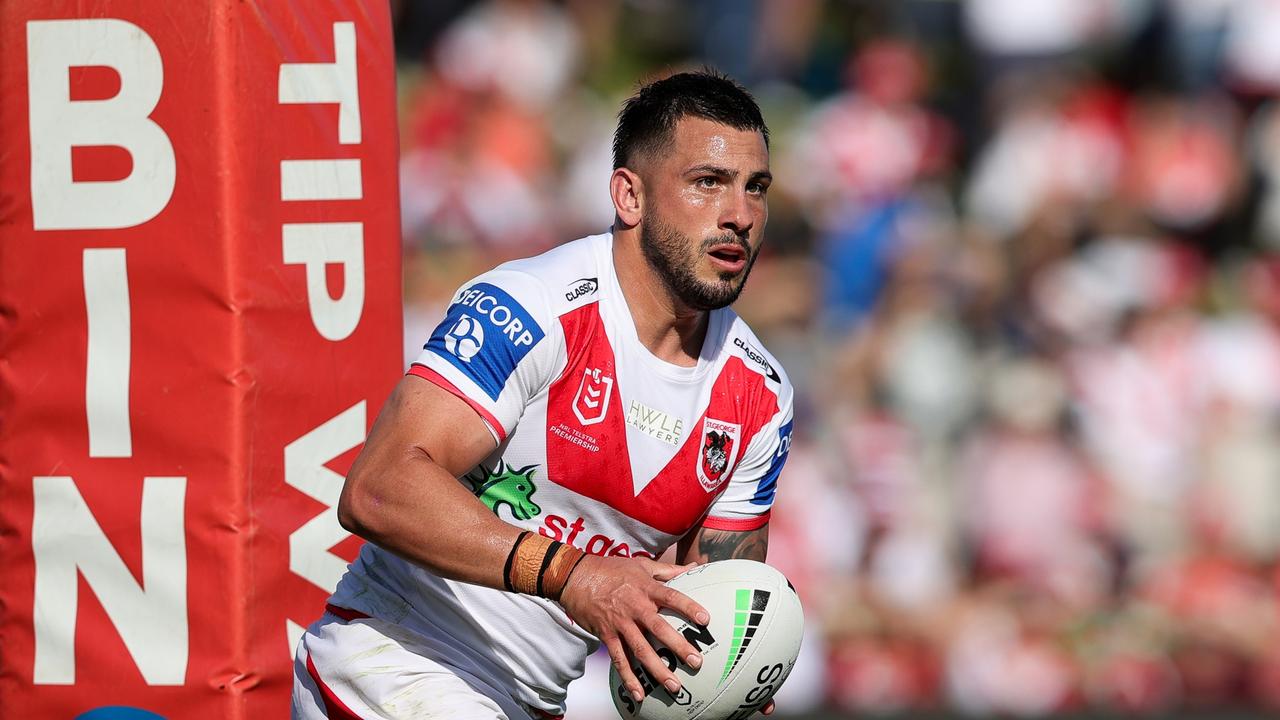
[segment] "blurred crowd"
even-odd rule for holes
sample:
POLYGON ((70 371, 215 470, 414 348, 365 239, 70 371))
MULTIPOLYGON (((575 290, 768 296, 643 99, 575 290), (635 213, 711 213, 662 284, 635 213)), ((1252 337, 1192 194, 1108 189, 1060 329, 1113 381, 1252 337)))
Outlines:
MULTIPOLYGON (((1269 0, 594 0, 406 1, 395 5, 400 93, 407 358, 414 357, 457 285, 496 263, 608 228, 613 217, 607 189, 614 113, 639 79, 707 63, 731 74, 755 92, 774 134, 768 239, 737 308, 784 364, 797 388, 797 434, 771 525, 770 559, 799 587, 810 621, 803 664, 778 699, 782 713, 825 707, 864 715, 936 710, 1027 716, 1082 711, 1144 714, 1226 708, 1280 711, 1280 108, 1280 2, 1269 0)), ((570 719, 611 715, 596 687, 571 697, 570 719)))

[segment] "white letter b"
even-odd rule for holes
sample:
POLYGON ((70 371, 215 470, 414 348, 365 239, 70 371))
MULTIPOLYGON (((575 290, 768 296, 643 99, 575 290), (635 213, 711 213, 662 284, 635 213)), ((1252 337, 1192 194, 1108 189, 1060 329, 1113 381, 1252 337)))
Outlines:
POLYGON ((29 116, 31 145, 31 187, 34 228, 38 230, 123 228, 139 225, 156 216, 168 204, 174 188, 176 171, 174 149, 164 130, 148 117, 160 99, 163 83, 162 59, 154 41, 137 25, 118 19, 35 20, 27 23, 29 116), (132 156, 133 169, 127 178, 109 181, 73 181, 71 154, 72 146, 120 146, 132 156), (70 67, 106 66, 115 70, 121 80, 118 95, 104 100, 70 100, 70 67))

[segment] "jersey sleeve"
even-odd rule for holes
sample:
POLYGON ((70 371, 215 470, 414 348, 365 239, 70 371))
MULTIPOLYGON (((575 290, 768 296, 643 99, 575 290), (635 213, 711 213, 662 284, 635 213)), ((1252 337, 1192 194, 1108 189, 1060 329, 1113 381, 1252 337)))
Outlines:
POLYGON ((778 480, 789 453, 793 426, 793 394, 789 383, 784 376, 781 382, 777 412, 752 438, 741 461, 723 492, 713 504, 702 524, 704 528, 721 530, 746 531, 761 528, 767 523, 777 490, 778 480))
POLYGON ((550 331, 553 326, 549 301, 543 284, 533 276, 520 271, 496 269, 466 284, 455 293, 444 319, 436 328, 408 372, 433 382, 463 400, 479 414, 500 444, 513 431, 531 398, 550 382, 556 356, 554 348, 559 339, 550 331))

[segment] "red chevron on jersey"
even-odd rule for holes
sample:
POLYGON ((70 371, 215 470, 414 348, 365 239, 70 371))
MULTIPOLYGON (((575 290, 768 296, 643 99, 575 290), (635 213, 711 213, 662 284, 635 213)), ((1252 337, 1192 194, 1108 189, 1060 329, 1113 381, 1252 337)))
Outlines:
POLYGON ((725 362, 710 391, 708 404, 671 460, 652 478, 637 484, 632 472, 623 407, 628 388, 616 385, 615 357, 595 302, 560 316, 568 359, 566 367, 548 390, 546 451, 548 476, 562 487, 598 501, 661 532, 680 536, 694 526, 732 475, 741 451, 778 410, 776 395, 764 385, 764 377, 734 357, 725 362))

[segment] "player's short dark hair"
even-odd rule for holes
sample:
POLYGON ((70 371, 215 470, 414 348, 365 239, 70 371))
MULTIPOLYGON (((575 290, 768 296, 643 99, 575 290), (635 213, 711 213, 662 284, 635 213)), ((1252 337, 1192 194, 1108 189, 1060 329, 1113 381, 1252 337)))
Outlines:
POLYGON ((700 117, 741 130, 761 132, 768 147, 769 132, 756 101, 745 88, 731 78, 711 69, 678 73, 642 86, 637 93, 625 101, 619 113, 613 144, 614 169, 630 165, 639 154, 656 155, 669 146, 676 123, 687 116, 700 117))

